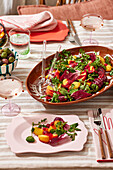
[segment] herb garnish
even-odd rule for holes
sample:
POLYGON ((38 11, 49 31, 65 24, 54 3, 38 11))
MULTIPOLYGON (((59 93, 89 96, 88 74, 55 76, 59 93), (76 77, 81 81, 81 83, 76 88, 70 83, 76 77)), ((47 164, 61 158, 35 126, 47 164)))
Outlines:
POLYGON ((111 64, 110 60, 108 56, 106 56, 105 59, 105 63, 111 65, 111 64))
POLYGON ((37 123, 32 122, 32 126, 38 125, 37 126, 38 128, 47 127, 43 124, 41 124, 47 120, 47 118, 46 118, 44 119, 43 119, 37 123))
POLYGON ((75 140, 75 135, 76 135, 78 134, 74 131, 81 131, 81 129, 77 128, 78 124, 79 123, 77 123, 70 125, 70 129, 66 130, 65 131, 64 126, 68 123, 66 122, 59 121, 56 125, 56 129, 53 129, 50 131, 52 134, 55 133, 59 136, 66 133, 71 139, 72 137, 72 141, 75 140), (73 131, 75 133, 72 133, 73 131), (69 133, 70 131, 71 133, 69 133))
POLYGON ((86 52, 82 49, 80 49, 78 54, 77 55, 73 55, 69 52, 71 51, 64 50, 59 54, 57 59, 54 65, 52 74, 53 76, 50 80, 51 83, 50 94, 48 89, 45 93, 46 97, 45 97, 47 101, 56 103, 61 102, 66 102, 71 101, 78 100, 79 96, 75 96, 81 93, 86 93, 83 95, 81 95, 81 99, 91 95, 95 93, 100 89, 101 89, 109 83, 109 81, 107 77, 106 72, 109 72, 109 76, 113 76, 113 68, 111 64, 111 60, 109 56, 101 57, 98 52, 86 52))
MULTIPOLYGON (((31 133, 32 135, 33 133, 37 135, 38 136, 36 133, 36 131, 40 129, 43 135, 42 136, 44 136, 44 135, 47 136, 47 134, 52 137, 51 135, 56 135, 57 138, 61 137, 61 135, 63 135, 67 134, 72 140, 73 141, 75 140, 75 136, 77 135, 76 131, 80 131, 82 130, 78 128, 78 123, 71 124, 70 127, 62 118, 58 118, 60 119, 52 122, 50 123, 52 124, 44 124, 47 119, 46 117, 45 119, 43 119, 37 123, 32 122, 32 126, 31 133), (45 132, 43 133, 44 130, 43 130, 45 127, 45 132), (49 131, 50 126, 51 128, 49 131), (61 121, 59 120, 62 119, 61 121)), ((31 135, 32 136, 28 136, 26 139, 27 142, 31 143, 35 142, 35 140, 33 136, 31 135)))
POLYGON ((35 142, 35 140, 33 136, 28 136, 26 139, 27 142, 31 143, 35 142))
POLYGON ((110 75, 113 76, 113 70, 111 70, 110 75))

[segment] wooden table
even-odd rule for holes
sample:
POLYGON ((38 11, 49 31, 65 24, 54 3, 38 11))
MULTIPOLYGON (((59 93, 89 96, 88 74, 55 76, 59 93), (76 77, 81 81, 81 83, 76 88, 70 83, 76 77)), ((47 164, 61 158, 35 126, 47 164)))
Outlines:
MULTIPOLYGON (((96 161, 95 150, 93 142, 92 135, 89 123, 87 112, 88 110, 100 107, 103 108, 113 108, 113 87, 101 95, 96 97, 95 98, 85 102, 75 104, 70 106, 60 107, 45 106, 32 98, 28 93, 25 87, 26 78, 32 69, 41 59, 42 42, 35 44, 31 44, 31 53, 32 53, 31 57, 25 60, 19 60, 17 67, 13 72, 12 75, 19 77, 24 83, 24 88, 25 92, 18 97, 14 99, 14 102, 21 106, 21 112, 20 116, 24 115, 39 114, 43 113, 62 114, 68 114, 66 115, 73 114, 78 115, 80 119, 84 122, 85 125, 88 130, 88 139, 85 145, 83 150, 79 152, 65 152, 50 154, 34 154, 30 153, 22 154, 15 155, 15 154, 11 152, 10 148, 7 144, 4 134, 8 125, 9 125, 12 119, 11 117, 5 117, 0 112, 0 169, 18 169, 16 170, 23 169, 34 169, 38 170, 45 169, 43 170, 52 169, 54 170, 59 169, 69 169, 67 170, 74 169, 97 169, 95 170, 102 169, 113 169, 113 163, 97 163, 96 161)), ((102 29, 98 30, 93 33, 93 37, 97 39, 101 45, 109 46, 112 47, 113 35, 113 20, 109 21, 106 20, 102 29)), ((59 44, 62 44, 62 49, 66 49, 71 48, 77 46, 77 44, 73 44, 69 42, 68 37, 64 41, 60 42, 49 42, 47 45, 47 56, 55 52, 59 44)), ((79 26, 80 22, 76 20, 74 23, 76 27, 78 34, 80 37, 81 41, 86 37, 88 38, 90 33, 85 31, 82 27, 79 26)), ((0 99, 0 109, 7 101, 1 98, 0 99)))

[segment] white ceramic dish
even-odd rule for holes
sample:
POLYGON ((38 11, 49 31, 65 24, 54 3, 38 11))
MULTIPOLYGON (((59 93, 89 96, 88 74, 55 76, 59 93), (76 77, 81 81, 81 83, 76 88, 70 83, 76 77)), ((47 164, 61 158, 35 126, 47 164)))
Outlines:
POLYGON ((84 124, 79 118, 78 116, 74 115, 58 115, 44 114, 40 114, 40 115, 29 117, 15 117, 7 128, 5 135, 8 144, 11 148, 11 151, 15 153, 24 153, 28 152, 41 153, 52 153, 64 151, 79 151, 83 149, 85 142, 86 144, 88 132, 84 124), (66 121, 69 123, 67 124, 77 123, 80 125, 77 127, 81 129, 81 131, 77 131, 77 136, 75 137, 75 141, 71 141, 57 146, 52 146, 48 144, 43 143, 38 140, 38 137, 34 138, 36 139, 36 142, 34 143, 29 143, 26 141, 26 137, 32 134, 31 133, 32 122, 36 122, 35 123, 41 120, 42 119, 47 118, 49 124, 55 117, 60 117, 64 119, 64 121, 66 121))

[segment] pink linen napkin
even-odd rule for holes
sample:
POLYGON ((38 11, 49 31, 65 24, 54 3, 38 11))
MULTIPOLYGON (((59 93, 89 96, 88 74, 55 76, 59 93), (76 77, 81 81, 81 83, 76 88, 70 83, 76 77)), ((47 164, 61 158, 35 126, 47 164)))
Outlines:
MULTIPOLYGON (((108 148, 107 146, 107 142, 105 136, 104 131, 101 131, 102 135, 102 138, 105 152, 106 158, 107 159, 102 159, 101 156, 99 141, 98 132, 98 128, 96 124, 94 123, 93 112, 94 111, 88 111, 88 114, 91 127, 92 131, 94 144, 95 146, 96 154, 97 162, 113 162, 113 157, 112 160, 109 156, 108 148)), ((109 139, 111 145, 112 151, 113 153, 113 139, 112 141, 113 137, 113 109, 105 109, 107 110, 102 110, 103 118, 105 127, 107 131, 109 139)))
POLYGON ((52 14, 48 11, 45 11, 38 14, 28 15, 15 15, 1 16, 0 19, 1 23, 5 26, 6 30, 9 30, 16 27, 24 29, 28 29, 32 32, 45 31, 49 31, 54 29, 57 25, 57 21, 54 19, 52 14))

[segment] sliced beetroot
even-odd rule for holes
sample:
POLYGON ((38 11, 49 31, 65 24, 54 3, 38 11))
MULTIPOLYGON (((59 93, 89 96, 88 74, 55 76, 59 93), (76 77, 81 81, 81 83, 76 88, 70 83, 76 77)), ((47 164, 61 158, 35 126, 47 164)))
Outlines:
POLYGON ((63 122, 65 121, 60 117, 57 117, 53 120, 56 121, 58 120, 63 122))
POLYGON ((50 126, 50 124, 46 124, 46 127, 49 128, 50 126))
MULTIPOLYGON (((63 128, 65 129, 63 130, 69 130, 70 129, 70 125, 69 125, 66 123, 63 128)), ((59 120, 60 121, 65 122, 61 117, 57 117, 53 120, 55 121, 59 120)), ((65 135, 63 134, 61 135, 59 136, 62 137, 65 135)))
POLYGON ((106 82, 107 80, 107 75, 106 77, 104 68, 100 67, 98 69, 98 76, 99 74, 98 78, 95 78, 93 83, 97 85, 98 85, 99 88, 101 88, 105 80, 106 82))
POLYGON ((93 63, 96 59, 96 57, 95 53, 89 53, 88 56, 89 54, 90 58, 92 61, 93 63))
POLYGON ((54 121, 50 123, 50 126, 53 126, 54 125, 54 121))
POLYGON ((99 75, 105 74, 105 72, 104 68, 100 67, 99 67, 97 71, 98 72, 98 76, 99 75))
POLYGON ((68 136, 67 136, 60 138, 61 137, 53 138, 52 138, 49 144, 52 146, 56 146, 64 144, 72 141, 72 139, 68 136))
POLYGON ((47 136, 49 136, 49 140, 53 139, 52 138, 52 133, 48 133, 47 136))
POLYGON ((48 135, 49 131, 48 133, 45 129, 43 132, 44 135, 48 135))
POLYGON ((73 81, 77 80, 77 79, 80 74, 80 72, 76 72, 74 73, 70 73, 69 79, 73 81))
POLYGON ((64 130, 69 130, 70 129, 70 125, 68 125, 67 122, 64 126, 64 130))
POLYGON ((77 63, 71 63, 70 66, 74 68, 76 65, 77 67, 77 63))
POLYGON ((98 85, 99 88, 101 88, 104 82, 108 80, 107 79, 106 75, 102 74, 100 75, 99 76, 99 77, 94 79, 93 85, 94 84, 98 85))
POLYGON ((43 127, 43 130, 46 131, 46 127, 43 127))
POLYGON ((76 100, 77 100, 91 96, 91 94, 86 92, 82 90, 79 90, 71 94, 71 98, 72 97, 76 100))
POLYGON ((60 102, 64 102, 67 101, 67 97, 66 99, 65 96, 59 96, 58 98, 60 102))
POLYGON ((56 91, 57 96, 58 95, 63 95, 58 91, 56 91))
POLYGON ((72 73, 65 70, 61 77, 60 76, 60 81, 65 80, 63 79, 67 79, 75 81, 79 75, 81 73, 79 71, 72 73))
POLYGON ((62 81, 62 80, 67 78, 67 76, 69 73, 66 69, 60 78, 60 81, 62 81))

